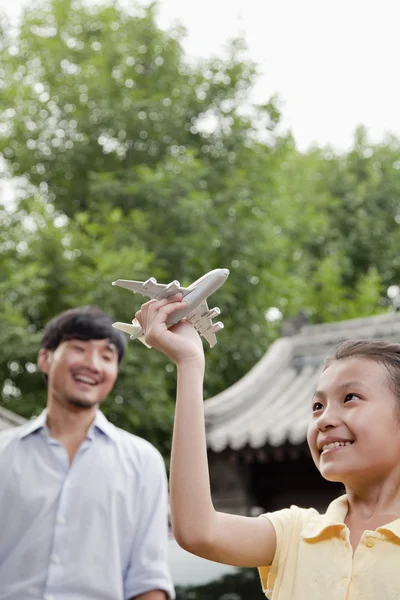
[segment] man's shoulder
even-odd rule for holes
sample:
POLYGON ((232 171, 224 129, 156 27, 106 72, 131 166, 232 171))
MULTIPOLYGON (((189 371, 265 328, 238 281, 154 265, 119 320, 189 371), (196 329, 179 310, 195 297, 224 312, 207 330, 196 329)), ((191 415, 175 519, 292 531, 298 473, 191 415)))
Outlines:
POLYGON ((19 419, 20 424, 16 424, 6 428, 0 432, 0 449, 1 449, 13 442, 16 442, 27 436, 34 431, 40 427, 43 419, 43 414, 38 417, 27 420, 20 418, 19 419))
POLYGON ((26 425, 20 425, 20 426, 8 428, 4 430, 0 431, 0 450, 1 450, 11 442, 15 439, 18 439, 25 426, 26 425))
POLYGON ((131 433, 111 423, 100 410, 96 416, 95 424, 103 433, 106 438, 110 441, 112 446, 117 449, 117 453, 120 461, 125 464, 128 468, 132 468, 139 473, 153 469, 158 472, 165 469, 164 459, 159 451, 152 443, 133 433, 131 433))
POLYGON ((122 452, 124 456, 130 459, 134 459, 135 464, 138 462, 143 465, 154 465, 158 463, 164 467, 165 467, 164 460, 159 450, 149 441, 137 435, 115 426, 113 428, 113 437, 115 442, 122 452))
POLYGON ((153 480, 157 480, 165 477, 166 471, 166 467, 164 459, 159 451, 153 444, 139 436, 118 428, 116 428, 114 441, 115 441, 120 459, 128 469, 142 477, 153 480))
POLYGON ((137 452, 145 456, 152 456, 161 455, 159 451, 152 443, 145 439, 137 435, 122 429, 118 427, 115 427, 115 431, 117 440, 119 444, 129 451, 130 450, 133 452, 137 452))

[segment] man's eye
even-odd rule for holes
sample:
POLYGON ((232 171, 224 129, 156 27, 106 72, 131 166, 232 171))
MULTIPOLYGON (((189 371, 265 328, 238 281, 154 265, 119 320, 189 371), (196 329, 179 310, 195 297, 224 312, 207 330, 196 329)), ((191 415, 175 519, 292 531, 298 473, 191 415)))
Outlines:
POLYGON ((312 411, 315 412, 320 410, 323 409, 323 405, 319 402, 314 402, 312 406, 312 411))
POLYGON ((83 346, 75 345, 72 347, 76 350, 81 352, 85 350, 84 349, 83 346))

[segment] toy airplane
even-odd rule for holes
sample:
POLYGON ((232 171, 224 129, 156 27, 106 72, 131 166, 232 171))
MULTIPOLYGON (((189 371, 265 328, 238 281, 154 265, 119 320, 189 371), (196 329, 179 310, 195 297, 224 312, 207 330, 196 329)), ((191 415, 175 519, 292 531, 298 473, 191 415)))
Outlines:
MULTIPOLYGON (((229 274, 229 269, 215 269, 204 275, 188 287, 181 287, 179 281, 173 281, 167 285, 158 283, 155 278, 151 278, 144 282, 128 280, 115 280, 112 285, 122 287, 149 298, 158 300, 181 292, 188 306, 177 311, 167 319, 166 324, 168 328, 185 318, 192 323, 201 336, 205 338, 212 348, 217 342, 215 334, 224 327, 222 322, 213 323, 212 319, 220 314, 220 309, 216 307, 209 310, 206 298, 216 291, 226 280, 229 274)), ((114 323, 113 327, 129 334, 131 339, 138 339, 148 347, 151 347, 144 341, 143 330, 135 318, 132 324, 118 322, 114 323)))

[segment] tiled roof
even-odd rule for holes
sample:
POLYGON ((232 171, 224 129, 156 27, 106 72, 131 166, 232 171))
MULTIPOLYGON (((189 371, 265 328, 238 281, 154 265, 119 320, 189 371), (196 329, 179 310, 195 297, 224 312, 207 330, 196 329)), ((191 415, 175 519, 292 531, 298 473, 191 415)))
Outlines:
POLYGON ((208 448, 218 453, 228 447, 236 450, 248 445, 253 448, 260 448, 267 444, 276 447, 286 443, 297 445, 305 442, 307 427, 310 417, 310 402, 325 358, 336 344, 347 339, 382 339, 400 342, 400 314, 395 311, 381 315, 327 324, 303 327, 298 334, 277 339, 262 358, 244 377, 229 388, 205 402, 205 413, 208 448))
POLYGON ((26 421, 26 419, 0 406, 0 432, 4 430, 24 424, 26 421))

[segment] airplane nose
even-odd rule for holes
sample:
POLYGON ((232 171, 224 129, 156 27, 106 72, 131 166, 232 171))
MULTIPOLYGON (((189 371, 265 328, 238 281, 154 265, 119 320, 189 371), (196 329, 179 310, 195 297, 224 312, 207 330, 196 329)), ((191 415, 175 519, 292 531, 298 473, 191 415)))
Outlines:
POLYGON ((228 277, 230 273, 229 269, 223 269, 223 274, 224 272, 225 277, 228 277))

